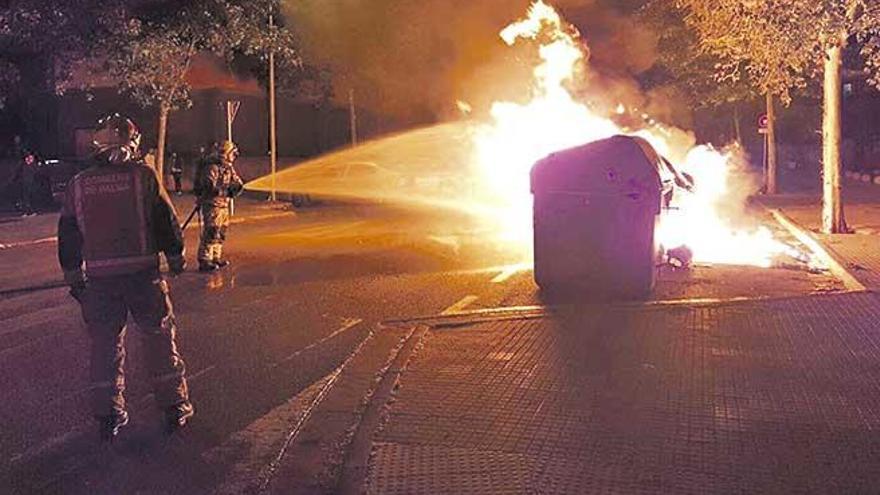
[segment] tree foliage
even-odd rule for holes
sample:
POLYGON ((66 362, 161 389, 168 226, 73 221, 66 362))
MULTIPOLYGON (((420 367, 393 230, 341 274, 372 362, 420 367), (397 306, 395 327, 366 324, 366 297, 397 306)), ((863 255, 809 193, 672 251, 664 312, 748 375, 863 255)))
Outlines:
POLYGON ((43 77, 38 87, 54 90, 62 88, 70 75, 72 62, 90 55, 96 41, 106 35, 113 18, 107 12, 112 12, 117 0, 11 0, 0 5, 0 104, 19 93, 22 73, 29 72, 24 67, 36 63, 42 64, 43 77))
MULTIPOLYGON (((676 0, 676 5, 686 13, 685 19, 698 33, 701 47, 723 59, 717 69, 720 77, 733 77, 744 69, 752 85, 768 94, 768 109, 774 95, 780 95, 784 101, 790 100, 790 88, 803 86, 821 72, 824 92, 823 119, 823 176, 823 231, 827 233, 846 232, 841 195, 841 84, 846 47, 858 47, 859 56, 854 59, 864 69, 862 73, 868 81, 880 88, 880 5, 876 0, 676 0)), ((768 168, 768 176, 774 176, 772 163, 768 168)), ((770 141, 773 135, 771 116, 770 141)))
POLYGON ((122 89, 131 95, 144 106, 164 106, 171 110, 191 105, 190 89, 186 76, 194 57, 202 53, 211 53, 229 60, 239 54, 252 55, 265 58, 272 49, 283 59, 298 63, 298 57, 292 35, 285 29, 277 26, 269 28, 269 15, 277 6, 277 1, 269 0, 196 0, 187 2, 170 2, 148 4, 140 9, 130 9, 126 19, 105 45, 109 69, 119 82, 122 89))
POLYGON ((767 2, 743 0, 677 0, 677 5, 685 12, 685 20, 697 33, 701 53, 710 54, 718 59, 714 68, 716 76, 721 81, 736 81, 745 80, 760 93, 778 95, 784 100, 790 100, 790 89, 805 85, 805 68, 810 62, 809 54, 794 50, 795 40, 803 35, 796 30, 797 25, 788 19, 777 19, 766 16, 767 2))
POLYGON ((657 33, 658 45, 658 57, 657 62, 649 75, 651 85, 673 85, 686 95, 692 108, 715 107, 729 103, 751 99, 755 94, 740 73, 733 78, 728 75, 719 75, 716 70, 722 62, 718 56, 706 50, 702 49, 697 31, 691 26, 687 24, 680 10, 670 6, 668 0, 651 0, 644 5, 639 13, 640 20, 646 23, 657 33))
POLYGON ((880 39, 880 5, 870 0, 676 0, 676 5, 684 11, 686 21, 698 34, 701 49, 718 57, 721 61, 715 69, 720 78, 735 80, 746 75, 750 84, 762 92, 777 95, 788 102, 791 89, 805 86, 812 76, 822 69, 822 61, 828 45, 844 46, 850 41, 859 41, 866 68, 870 68, 872 81, 880 84, 880 39))
POLYGON ((875 87, 880 88, 880 3, 872 2, 865 2, 862 13, 853 20, 854 24, 853 29, 861 46, 860 50, 868 73, 868 79, 875 87))
POLYGON ((272 53, 291 64, 298 64, 299 60, 292 34, 283 27, 270 22, 271 15, 279 10, 279 0, 192 0, 185 2, 168 0, 129 6, 124 9, 124 19, 103 46, 109 70, 118 82, 122 91, 129 94, 143 106, 159 108, 159 122, 156 169, 162 174, 164 161, 164 147, 168 115, 172 110, 189 107, 192 103, 187 75, 195 56, 204 53, 212 53, 229 61, 240 55, 265 59, 272 53))
POLYGON ((6 105, 11 96, 16 93, 20 82, 20 75, 17 66, 7 60, 0 59, 0 110, 2 110, 6 105))

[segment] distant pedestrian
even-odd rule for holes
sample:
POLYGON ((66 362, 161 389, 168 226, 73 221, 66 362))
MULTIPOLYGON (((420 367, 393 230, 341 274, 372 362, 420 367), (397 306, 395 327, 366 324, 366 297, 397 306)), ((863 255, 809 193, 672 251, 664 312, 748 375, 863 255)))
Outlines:
POLYGON ((15 135, 13 138, 12 153, 14 157, 23 156, 24 149, 22 137, 19 135, 15 135))
POLYGON ((20 201, 20 208, 23 216, 27 217, 36 215, 34 208, 34 202, 36 195, 36 178, 39 164, 36 155, 30 151, 26 151, 21 159, 21 167, 19 175, 20 189, 19 187, 20 201))
POLYGON ((164 425, 169 433, 187 424, 194 411, 189 399, 184 362, 177 349, 176 338, 177 329, 167 282, 159 272, 159 253, 163 251, 172 275, 185 271, 184 244, 176 213, 155 172, 139 159, 140 133, 132 121, 116 114, 100 121, 94 140, 96 152, 94 165, 74 177, 68 185, 58 225, 58 256, 72 295, 80 302, 91 342, 90 387, 93 412, 98 421, 102 440, 112 440, 129 420, 124 394, 125 386, 124 364, 126 355, 124 343, 128 314, 132 316, 145 342, 144 351, 156 401, 164 412, 164 425))
POLYGON ((182 189, 183 163, 181 156, 176 153, 173 153, 171 158, 170 169, 174 184, 174 190, 176 195, 182 195, 182 189))
POLYGON ((198 198, 201 194, 200 187, 204 181, 203 177, 205 172, 208 168, 212 153, 216 153, 217 145, 216 143, 206 146, 208 147, 203 146, 199 148, 194 168, 193 183, 193 194, 198 198))
POLYGON ((197 183, 194 189, 197 195, 197 204, 201 212, 203 226, 198 255, 200 272, 213 272, 228 265, 229 261, 222 256, 222 250, 230 220, 232 200, 243 191, 243 182, 233 166, 238 156, 238 148, 230 141, 225 141, 214 155, 207 159, 198 174, 197 183))

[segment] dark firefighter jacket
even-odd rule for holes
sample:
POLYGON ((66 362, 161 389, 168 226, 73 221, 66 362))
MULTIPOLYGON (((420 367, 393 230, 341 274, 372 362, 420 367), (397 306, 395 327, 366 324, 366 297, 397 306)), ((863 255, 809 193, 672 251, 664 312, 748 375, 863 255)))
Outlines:
POLYGON ((118 164, 101 163, 82 172, 72 179, 67 188, 58 227, 58 248, 60 265, 67 272, 79 270, 85 264, 85 273, 90 277, 103 277, 129 274, 150 269, 158 269, 159 263, 158 253, 163 252, 169 258, 182 256, 184 247, 182 235, 176 213, 166 193, 160 187, 155 171, 141 161, 118 164))
POLYGON ((239 195, 243 188, 243 182, 233 165, 224 163, 218 160, 214 160, 206 163, 200 175, 195 188, 199 204, 204 207, 228 208, 230 199, 239 195))

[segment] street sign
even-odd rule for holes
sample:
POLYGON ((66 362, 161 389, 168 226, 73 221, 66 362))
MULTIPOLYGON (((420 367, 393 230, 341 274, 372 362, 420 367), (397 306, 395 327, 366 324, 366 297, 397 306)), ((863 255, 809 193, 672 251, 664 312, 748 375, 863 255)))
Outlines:
POLYGON ((758 127, 761 128, 768 128, 769 124, 769 118, 767 114, 763 113, 758 116, 758 127))

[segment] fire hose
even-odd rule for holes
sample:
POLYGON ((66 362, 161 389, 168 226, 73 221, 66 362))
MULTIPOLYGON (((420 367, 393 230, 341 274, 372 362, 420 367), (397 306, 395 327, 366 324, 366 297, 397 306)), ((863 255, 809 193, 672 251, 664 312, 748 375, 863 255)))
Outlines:
POLYGON ((197 203, 181 227, 181 230, 185 230, 189 224, 195 216, 200 210, 200 205, 197 203))

